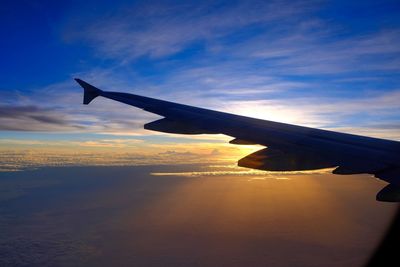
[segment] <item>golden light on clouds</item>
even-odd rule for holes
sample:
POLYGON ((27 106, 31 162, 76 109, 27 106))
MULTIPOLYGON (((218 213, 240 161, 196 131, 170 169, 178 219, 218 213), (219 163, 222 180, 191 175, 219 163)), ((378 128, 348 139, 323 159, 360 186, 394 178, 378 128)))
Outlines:
POLYGON ((315 170, 299 171, 268 171, 252 169, 247 168, 239 167, 235 164, 229 164, 227 161, 225 164, 215 165, 206 165, 204 170, 191 171, 173 172, 152 172, 151 175, 156 176, 170 176, 193 177, 223 176, 230 176, 251 177, 248 181, 257 180, 273 179, 282 180, 290 180, 294 176, 300 175, 331 174, 333 168, 315 170))
MULTIPOLYGON (((264 171, 250 170, 243 170, 243 168, 240 169, 242 170, 219 171, 202 171, 180 172, 152 172, 151 175, 158 176, 174 176, 193 177, 216 176, 262 176, 256 179, 277 179, 286 180, 291 179, 286 177, 268 176, 264 171)), ((250 179, 255 179, 254 177, 250 179)))
POLYGON ((6 171, 45 166, 71 166, 75 165, 84 166, 108 166, 148 165, 155 164, 208 164, 223 163, 229 165, 236 164, 237 160, 259 149, 259 146, 240 146, 227 143, 231 138, 224 136, 218 135, 216 140, 210 140, 210 136, 202 136, 198 138, 186 139, 181 143, 165 140, 158 142, 132 138, 122 138, 114 139, 108 138, 102 139, 75 141, 12 140, 14 139, 0 140, 0 170, 6 171))

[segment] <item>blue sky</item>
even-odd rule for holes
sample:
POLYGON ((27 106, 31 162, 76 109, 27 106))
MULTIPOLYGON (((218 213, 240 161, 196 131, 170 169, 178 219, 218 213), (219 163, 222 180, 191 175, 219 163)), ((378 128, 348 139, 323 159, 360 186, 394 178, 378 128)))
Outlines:
MULTIPOLYGON (((88 106, 82 106, 82 92, 72 78, 79 77, 103 89, 128 92, 266 119, 400 140, 400 4, 396 1, 201 1, 107 1, 103 3, 98 1, 5 1, 0 8, 0 33, 2 37, 0 53, 0 136, 3 146, 23 141, 68 141, 113 140, 139 140, 150 143, 183 143, 195 140, 148 132, 142 129, 142 124, 158 117, 126 106, 99 98, 88 106)), ((199 140, 210 142, 212 137, 205 137, 199 140)))

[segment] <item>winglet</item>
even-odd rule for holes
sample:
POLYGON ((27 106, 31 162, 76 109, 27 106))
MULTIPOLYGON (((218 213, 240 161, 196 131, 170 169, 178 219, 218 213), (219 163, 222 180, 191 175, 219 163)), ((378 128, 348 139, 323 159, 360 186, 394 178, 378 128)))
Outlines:
POLYGON ((75 80, 84 90, 83 104, 87 105, 95 98, 100 95, 102 91, 99 89, 95 87, 80 79, 76 78, 75 79, 75 80))

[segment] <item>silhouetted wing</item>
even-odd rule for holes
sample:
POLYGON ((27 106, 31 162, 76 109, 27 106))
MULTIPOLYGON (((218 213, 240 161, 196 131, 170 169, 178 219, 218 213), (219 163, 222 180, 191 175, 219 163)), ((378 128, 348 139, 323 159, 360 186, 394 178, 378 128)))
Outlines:
POLYGON ((111 92, 103 91, 79 79, 75 79, 84 89, 84 104, 89 104, 95 97, 100 96, 140 108, 146 111, 160 115, 165 118, 145 124, 145 129, 169 133, 182 134, 224 134, 235 138, 229 143, 236 144, 258 144, 268 147, 260 150, 239 160, 238 166, 271 171, 285 171, 308 170, 336 167, 333 174, 350 174, 367 173, 372 174, 376 177, 391 183, 377 194, 377 199, 383 201, 400 201, 400 143, 395 141, 374 138, 330 131, 287 124, 257 119, 165 101, 127 93, 111 92))

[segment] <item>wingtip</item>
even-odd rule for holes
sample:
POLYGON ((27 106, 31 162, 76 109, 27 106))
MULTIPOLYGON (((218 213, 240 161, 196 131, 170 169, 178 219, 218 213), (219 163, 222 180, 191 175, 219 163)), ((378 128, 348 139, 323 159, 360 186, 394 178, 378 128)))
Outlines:
POLYGON ((83 87, 86 83, 87 84, 86 82, 78 78, 74 78, 74 79, 77 83, 83 87))
POLYGON ((86 82, 78 78, 74 78, 74 79, 84 90, 83 104, 87 105, 88 104, 95 98, 100 95, 102 91, 101 90, 86 82))

